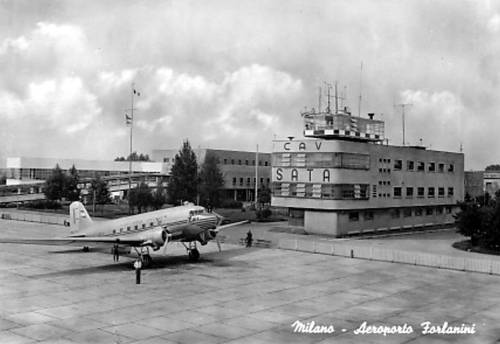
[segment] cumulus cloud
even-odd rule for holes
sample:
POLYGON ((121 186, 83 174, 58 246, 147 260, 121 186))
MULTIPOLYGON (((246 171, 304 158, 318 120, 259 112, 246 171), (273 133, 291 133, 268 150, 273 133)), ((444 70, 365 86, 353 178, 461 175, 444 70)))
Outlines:
POLYGON ((84 129, 100 114, 101 110, 97 102, 96 96, 90 93, 83 85, 82 81, 78 78, 64 78, 60 80, 47 80, 37 83, 33 82, 28 85, 26 90, 27 94, 24 99, 14 94, 6 92, 0 93, 0 98, 3 109, 0 106, 0 117, 8 120, 25 121, 26 126, 33 125, 41 129, 56 129, 60 132, 66 134, 71 134, 84 129))
MULTIPOLYGON (((58 155, 107 158, 128 154, 128 138, 123 116, 130 111, 132 82, 142 95, 134 98, 134 148, 148 153, 153 148, 178 147, 184 138, 190 138, 193 144, 218 148, 253 149, 257 142, 263 150, 270 150, 272 137, 301 136, 302 123, 299 113, 303 108, 317 106, 317 86, 338 80, 341 91, 346 86, 346 103, 356 114, 359 93, 362 87, 362 112, 385 112, 386 132, 392 143, 401 142, 401 112, 394 110, 394 103, 411 102, 407 117, 407 139, 415 144, 421 138, 435 149, 456 150, 463 141, 466 167, 481 168, 490 163, 500 163, 500 153, 488 151, 487 147, 494 146, 498 125, 500 44, 497 37, 500 29, 500 5, 490 1, 438 1, 376 2, 365 0, 346 2, 290 0, 285 7, 280 1, 239 1, 219 0, 211 2, 193 1, 144 2, 56 2, 49 6, 26 6, 0 25, 0 117, 6 122, 0 132, 3 140, 0 155, 17 154, 58 155), (359 67, 363 60, 362 76, 359 67)), ((8 1, 0 4, 1 13, 10 13, 8 1)))

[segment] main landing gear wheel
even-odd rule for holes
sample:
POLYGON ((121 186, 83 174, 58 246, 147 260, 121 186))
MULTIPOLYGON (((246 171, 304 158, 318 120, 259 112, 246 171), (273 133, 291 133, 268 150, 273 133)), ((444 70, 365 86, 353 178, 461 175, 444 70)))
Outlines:
POLYGON ((142 256, 142 260, 144 268, 145 267, 149 267, 152 263, 152 257, 148 254, 146 254, 142 256))
POLYGON ((189 250, 188 254, 189 258, 189 260, 194 262, 199 260, 200 255, 199 251, 195 248, 190 250, 189 250))

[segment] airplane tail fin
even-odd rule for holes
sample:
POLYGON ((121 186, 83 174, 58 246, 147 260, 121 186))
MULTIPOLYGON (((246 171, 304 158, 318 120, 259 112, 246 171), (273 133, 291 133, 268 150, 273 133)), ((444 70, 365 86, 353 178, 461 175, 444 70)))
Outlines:
POLYGON ((70 234, 78 234, 91 225, 93 222, 90 217, 83 204, 76 201, 71 203, 70 208, 70 215, 69 213, 70 221, 70 234))

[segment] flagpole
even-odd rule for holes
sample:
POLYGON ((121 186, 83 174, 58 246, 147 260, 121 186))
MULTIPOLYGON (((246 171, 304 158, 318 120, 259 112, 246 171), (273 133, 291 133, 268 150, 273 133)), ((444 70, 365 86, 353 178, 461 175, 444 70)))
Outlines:
POLYGON ((130 136, 129 157, 129 179, 128 192, 128 196, 129 214, 133 213, 132 212, 130 201, 131 192, 132 174, 132 156, 133 124, 134 120, 133 116, 134 106, 134 83, 132 83, 131 98, 131 110, 130 131, 130 136))
POLYGON ((259 152, 258 143, 256 146, 255 169, 255 197, 254 199, 255 203, 255 207, 257 210, 258 192, 258 160, 259 152))

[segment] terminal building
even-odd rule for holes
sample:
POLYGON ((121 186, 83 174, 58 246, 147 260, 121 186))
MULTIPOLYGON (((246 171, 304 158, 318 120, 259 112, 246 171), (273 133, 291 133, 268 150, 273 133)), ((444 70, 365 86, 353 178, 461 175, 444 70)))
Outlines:
MULTIPOLYGON (((246 202, 253 202, 255 197, 255 184, 257 181, 259 187, 270 187, 271 181, 271 153, 260 153, 248 151, 240 151, 200 148, 194 149, 199 166, 203 163, 207 154, 211 154, 217 157, 219 163, 219 167, 223 175, 224 181, 223 193, 222 198, 246 202), (256 165, 257 167, 257 178, 256 175, 256 165)), ((175 160, 175 156, 180 151, 175 149, 158 149, 152 151, 152 159, 156 161, 160 161, 166 164, 169 170, 175 160)))
MULTIPOLYGON (((0 187, 0 203, 6 202, 30 201, 44 198, 43 189, 44 182, 51 174, 57 164, 66 173, 73 165, 77 169, 81 182, 82 194, 85 198, 91 179, 98 177, 107 182, 110 191, 115 198, 125 198, 128 190, 129 176, 129 161, 114 161, 21 157, 10 157, 5 160, 1 170, 2 174, 6 176, 6 185, 0 187)), ((200 166, 208 153, 214 154, 219 160, 219 167, 224 177, 224 186, 222 192, 222 199, 230 199, 245 202, 254 202, 257 163, 257 185, 270 187, 271 169, 271 153, 259 153, 253 152, 210 149, 196 149, 197 161, 200 166)), ((161 184, 166 187, 178 149, 167 149, 163 150, 154 150, 151 156, 153 161, 132 161, 132 189, 142 182, 153 188, 161 184)))
POLYGON ((328 110, 324 112, 309 112, 301 114, 304 120, 304 139, 275 140, 273 145, 272 160, 272 206, 289 207, 290 224, 302 225, 307 233, 342 236, 369 232, 454 224, 453 212, 457 209, 457 202, 464 199, 464 154, 432 150, 419 146, 397 146, 385 144, 384 121, 374 120, 374 114, 369 114, 369 118, 353 116, 346 110, 332 112, 328 110))

